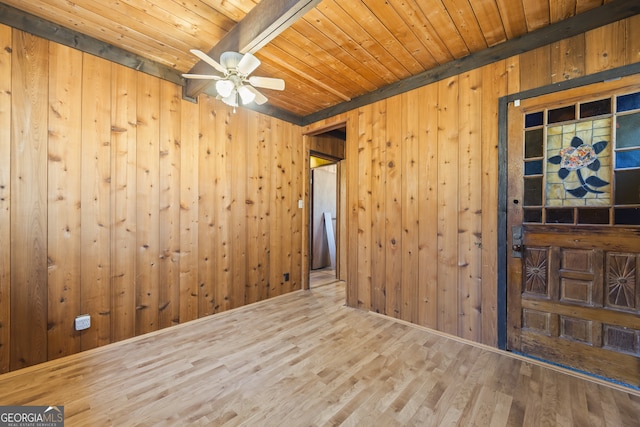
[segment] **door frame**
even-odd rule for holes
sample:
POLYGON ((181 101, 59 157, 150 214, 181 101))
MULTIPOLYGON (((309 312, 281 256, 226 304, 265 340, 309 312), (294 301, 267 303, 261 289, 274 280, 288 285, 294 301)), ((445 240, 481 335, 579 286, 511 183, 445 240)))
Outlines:
POLYGON ((508 108, 510 103, 518 103, 522 100, 598 83, 605 82, 640 73, 640 62, 621 67, 529 90, 501 97, 498 101, 498 213, 497 223, 498 237, 497 260, 498 286, 497 315, 498 349, 507 350, 507 303, 508 257, 511 236, 508 229, 507 215, 508 203, 507 197, 508 181, 508 108))
POLYGON ((334 119, 320 124, 308 126, 303 130, 304 160, 305 164, 304 183, 304 206, 306 210, 303 214, 304 229, 303 236, 303 289, 310 290, 311 256, 310 252, 311 238, 311 185, 310 181, 311 175, 310 159, 311 155, 328 159, 335 160, 338 168, 338 186, 337 204, 336 257, 336 271, 337 279, 341 279, 342 275, 348 271, 346 252, 341 249, 347 235, 346 216, 342 210, 341 193, 346 194, 346 175, 345 167, 346 151, 341 159, 334 156, 311 149, 309 138, 318 135, 342 128, 349 129, 347 118, 337 115, 334 119), (341 222, 344 221, 344 229, 341 222))

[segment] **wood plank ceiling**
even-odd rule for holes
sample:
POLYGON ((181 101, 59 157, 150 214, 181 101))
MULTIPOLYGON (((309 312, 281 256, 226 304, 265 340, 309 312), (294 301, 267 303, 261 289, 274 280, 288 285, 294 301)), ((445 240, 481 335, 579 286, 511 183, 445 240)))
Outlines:
MULTIPOLYGON (((495 48, 511 43, 512 49, 504 55, 530 48, 531 44, 515 44, 522 36, 556 26, 560 35, 566 36, 570 29, 556 25, 572 17, 574 22, 582 15, 591 22, 585 25, 598 26, 599 7, 614 19, 639 12, 634 0, 323 0, 256 53, 262 64, 254 74, 285 79, 285 92, 263 91, 269 99, 266 109, 296 118, 316 117, 323 112, 336 112, 336 106, 350 106, 356 100, 379 93, 383 96, 387 88, 401 88, 404 82, 416 79, 482 52, 495 52, 495 48)), ((199 60, 189 52, 193 47, 208 52, 257 5, 258 0, 123 0, 106 2, 101 0, 3 0, 6 5, 104 43, 114 47, 169 70, 179 81, 181 73, 189 71, 199 60)))

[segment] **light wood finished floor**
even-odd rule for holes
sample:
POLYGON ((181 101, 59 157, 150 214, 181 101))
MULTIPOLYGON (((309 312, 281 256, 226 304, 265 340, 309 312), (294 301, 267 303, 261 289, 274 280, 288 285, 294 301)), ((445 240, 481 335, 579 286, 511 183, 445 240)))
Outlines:
POLYGON ((344 282, 337 282, 299 292, 112 345, 0 376, 0 405, 65 405, 66 426, 196 425, 217 426, 309 426, 340 425, 384 426, 432 426, 453 425, 503 426, 539 425, 612 426, 638 425, 640 414, 640 395, 590 381, 511 356, 455 340, 381 316, 344 307, 344 282))
POLYGON ((336 274, 336 270, 329 267, 321 269, 313 270, 310 273, 310 287, 322 286, 326 284, 332 283, 337 281, 336 274))

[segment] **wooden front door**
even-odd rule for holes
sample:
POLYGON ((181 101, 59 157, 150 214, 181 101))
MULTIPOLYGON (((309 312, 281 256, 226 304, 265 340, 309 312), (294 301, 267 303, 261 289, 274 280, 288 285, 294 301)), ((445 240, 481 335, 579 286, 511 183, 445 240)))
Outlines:
POLYGON ((507 343, 508 349, 640 387, 640 76, 632 76, 613 82, 601 83, 521 101, 519 106, 510 103, 508 114, 508 248, 507 343))

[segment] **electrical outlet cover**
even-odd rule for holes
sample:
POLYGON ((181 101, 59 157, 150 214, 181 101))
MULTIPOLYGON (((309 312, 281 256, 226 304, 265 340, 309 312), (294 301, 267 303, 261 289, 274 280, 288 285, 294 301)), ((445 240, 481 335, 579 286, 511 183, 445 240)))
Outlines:
POLYGON ((75 318, 75 330, 78 331, 85 330, 89 328, 90 328, 91 322, 90 315, 80 315, 75 318))

